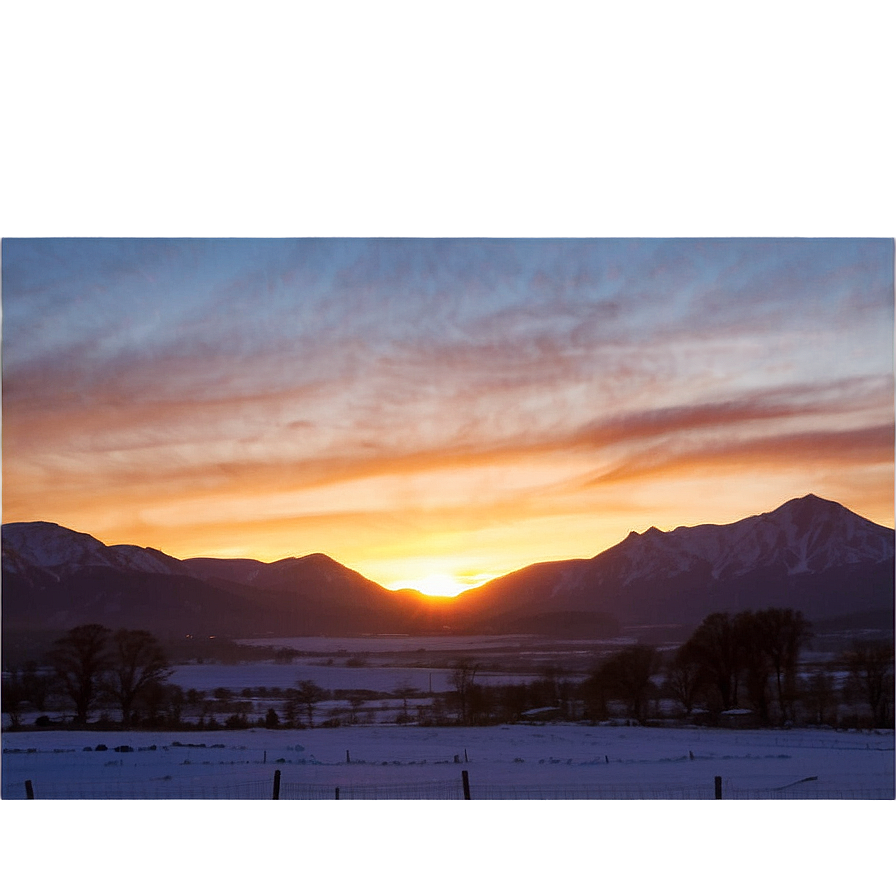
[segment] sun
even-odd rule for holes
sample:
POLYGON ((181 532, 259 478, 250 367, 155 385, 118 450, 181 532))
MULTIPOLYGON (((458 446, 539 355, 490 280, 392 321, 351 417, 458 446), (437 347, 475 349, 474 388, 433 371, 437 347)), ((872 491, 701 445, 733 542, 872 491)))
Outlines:
POLYGON ((439 597, 455 597, 464 591, 474 586, 470 583, 460 581, 452 575, 445 573, 432 573, 419 578, 399 581, 391 583, 389 587, 393 590, 414 589, 428 596, 439 597))

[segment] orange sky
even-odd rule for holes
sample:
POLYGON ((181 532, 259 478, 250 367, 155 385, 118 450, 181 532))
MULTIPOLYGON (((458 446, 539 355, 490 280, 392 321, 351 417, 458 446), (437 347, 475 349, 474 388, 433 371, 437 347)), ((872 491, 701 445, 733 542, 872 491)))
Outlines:
POLYGON ((737 520, 812 491, 885 525, 893 526, 893 244, 883 240, 324 240, 150 241, 4 240, 3 250, 3 521, 50 520, 110 542, 153 546, 175 556, 249 556, 269 560, 321 551, 388 587, 443 576, 467 586, 540 560, 592 556, 636 530, 737 520))

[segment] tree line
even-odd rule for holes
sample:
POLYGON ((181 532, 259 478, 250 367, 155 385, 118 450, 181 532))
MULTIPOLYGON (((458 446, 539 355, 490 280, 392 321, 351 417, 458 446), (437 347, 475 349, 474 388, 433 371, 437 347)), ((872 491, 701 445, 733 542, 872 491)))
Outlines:
POLYGON ((644 644, 628 645, 599 658, 585 677, 565 674, 560 667, 546 667, 529 682, 487 686, 477 679, 479 668, 475 660, 458 660, 452 669, 450 691, 427 696, 405 686, 385 695, 362 690, 329 692, 307 679, 290 688, 243 688, 241 697, 220 686, 209 695, 167 683, 172 667, 159 641, 147 631, 111 630, 96 624, 78 626, 56 641, 40 668, 33 662, 4 675, 2 701, 13 728, 19 725, 25 708, 43 712, 51 699, 63 699, 72 712, 72 724, 83 727, 95 710, 118 709, 120 727, 191 728, 314 727, 317 704, 328 699, 349 708, 330 707, 324 725, 357 724, 364 705, 390 697, 401 705, 392 722, 426 725, 486 725, 525 721, 534 710, 548 718, 596 723, 619 717, 643 722, 659 716, 718 724, 726 711, 749 709, 755 724, 764 726, 797 723, 833 724, 852 719, 852 726, 893 726, 893 642, 855 642, 832 660, 809 667, 801 659, 813 632, 801 613, 787 608, 735 613, 714 613, 706 617, 684 644, 670 651, 644 644), (253 697, 262 698, 266 714, 252 719, 253 697), (187 723, 184 713, 199 720, 187 723), (839 711, 844 703, 852 714, 839 711))
POLYGON ((475 682, 475 664, 460 663, 454 673, 453 711, 459 724, 490 724, 520 720, 528 710, 554 708, 551 718, 599 722, 618 717, 644 722, 651 716, 669 716, 660 704, 677 706, 679 720, 719 723, 724 712, 748 709, 757 725, 828 724, 838 721, 838 707, 844 703, 853 710, 843 716, 856 726, 891 727, 894 723, 894 650, 892 642, 855 642, 835 658, 811 670, 801 667, 801 657, 812 636, 811 626, 801 612, 785 608, 771 608, 763 611, 721 612, 708 615, 683 645, 670 652, 651 645, 635 644, 614 651, 597 662, 583 681, 574 681, 557 669, 547 669, 542 677, 524 685, 487 687, 475 682))
POLYGON ((149 631, 120 629, 115 632, 98 623, 76 626, 56 641, 47 656, 45 667, 51 671, 43 671, 33 662, 11 672, 3 681, 2 706, 14 727, 20 723, 21 711, 25 703, 42 712, 52 695, 62 695, 73 709, 73 724, 86 725, 91 711, 99 701, 110 702, 119 708, 121 726, 130 727, 137 702, 145 699, 150 706, 161 701, 163 684, 171 672, 169 661, 159 641, 149 631))

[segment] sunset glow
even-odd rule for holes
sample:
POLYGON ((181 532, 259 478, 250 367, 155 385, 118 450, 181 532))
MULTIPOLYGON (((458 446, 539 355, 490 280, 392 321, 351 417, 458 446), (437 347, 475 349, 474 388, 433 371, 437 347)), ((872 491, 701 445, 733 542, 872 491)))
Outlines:
POLYGON ((252 557, 267 561, 321 551, 383 585, 447 596, 536 561, 593 556, 637 530, 734 521, 810 492, 837 501, 881 524, 893 526, 893 243, 881 240, 5 240, 3 244, 3 521, 49 520, 115 543, 155 547, 174 556, 252 557))
POLYGON ((454 576, 444 573, 432 573, 417 579, 386 583, 391 590, 412 589, 425 595, 437 597, 454 597, 477 584, 482 584, 484 580, 474 583, 465 583, 457 580, 454 576))

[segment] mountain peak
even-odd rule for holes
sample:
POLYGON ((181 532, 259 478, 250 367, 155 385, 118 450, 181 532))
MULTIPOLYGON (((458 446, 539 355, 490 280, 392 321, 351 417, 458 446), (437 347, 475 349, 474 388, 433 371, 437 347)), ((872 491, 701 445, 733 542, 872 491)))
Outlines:
POLYGON ((107 547, 91 535, 74 531, 55 523, 42 521, 3 524, 2 537, 4 548, 13 550, 28 562, 41 567, 53 567, 76 563, 84 563, 97 558, 107 547))
POLYGON ((841 504, 818 496, 813 493, 809 493, 801 497, 790 499, 776 510, 782 510, 786 508, 801 507, 812 508, 813 510, 828 509, 834 509, 847 510, 841 504))
POLYGON ((628 535, 622 543, 630 543, 648 537, 652 537, 664 534, 661 530, 654 526, 651 526, 642 533, 640 533, 635 530, 630 531, 628 535))

